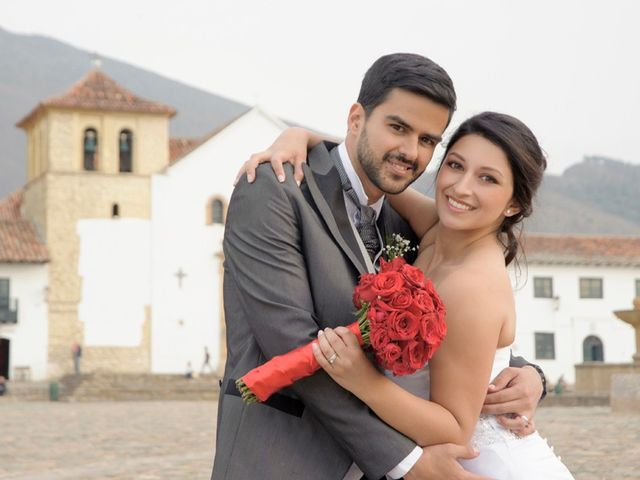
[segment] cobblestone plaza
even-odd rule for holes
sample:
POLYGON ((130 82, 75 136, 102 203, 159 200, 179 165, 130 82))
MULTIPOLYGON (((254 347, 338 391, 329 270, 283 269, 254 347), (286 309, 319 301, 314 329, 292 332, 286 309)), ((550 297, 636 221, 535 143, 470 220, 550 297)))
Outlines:
MULTIPOLYGON (((74 480, 97 479, 138 480, 209 480, 212 463, 215 436, 216 404, 210 401, 190 402, 98 402, 88 403, 4 402, 0 403, 0 432, 2 440, 0 451, 0 479, 23 480, 74 480)), ((607 407, 546 407, 539 409, 536 420, 542 436, 547 438, 578 480, 640 480, 640 415, 613 415, 607 407)))

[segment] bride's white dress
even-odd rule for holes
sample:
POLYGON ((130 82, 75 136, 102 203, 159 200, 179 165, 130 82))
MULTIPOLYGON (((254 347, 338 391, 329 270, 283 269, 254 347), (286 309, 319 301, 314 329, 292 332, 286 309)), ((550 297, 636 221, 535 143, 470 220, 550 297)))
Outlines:
MULTIPOLYGON (((517 436, 501 426, 493 415, 481 415, 470 443, 481 453, 473 460, 459 460, 465 470, 499 480, 562 480, 573 479, 571 473, 554 453, 552 448, 537 432, 522 438, 517 436)), ((407 390, 425 398, 425 383, 428 383, 428 369, 407 377, 394 377, 393 380, 407 390)), ((511 351, 510 347, 497 349, 490 379, 495 378, 503 369, 509 366, 511 351)))

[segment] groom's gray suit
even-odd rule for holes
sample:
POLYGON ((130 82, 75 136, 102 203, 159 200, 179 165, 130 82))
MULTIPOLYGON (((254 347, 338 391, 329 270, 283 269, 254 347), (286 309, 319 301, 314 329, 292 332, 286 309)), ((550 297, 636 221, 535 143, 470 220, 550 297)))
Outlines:
MULTIPOLYGON (((346 213, 342 186, 331 155, 337 155, 337 149, 321 144, 309 153, 309 165, 304 167, 306 178, 299 189, 289 170, 285 184, 279 184, 269 165, 260 169, 251 187, 243 179, 236 187, 229 206, 224 242, 225 263, 224 294, 228 357, 219 402, 216 452, 212 476, 214 480, 284 479, 341 480, 354 460, 369 478, 379 478, 399 464, 415 447, 414 443, 378 419, 364 404, 321 371, 272 397, 268 404, 244 404, 234 387, 234 380, 269 359, 313 340, 321 328, 345 325, 354 321, 352 293, 359 275, 366 272, 363 254, 346 213)), ((408 225, 385 203, 378 222, 383 238, 388 234, 399 233, 417 243, 408 225)))

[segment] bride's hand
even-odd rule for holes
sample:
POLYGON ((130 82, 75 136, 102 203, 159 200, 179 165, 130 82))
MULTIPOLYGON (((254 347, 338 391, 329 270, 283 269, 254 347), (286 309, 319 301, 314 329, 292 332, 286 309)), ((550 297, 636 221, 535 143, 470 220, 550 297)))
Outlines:
POLYGON ((339 385, 357 395, 371 388, 373 383, 380 374, 367 358, 361 348, 355 335, 345 327, 339 327, 334 330, 330 328, 318 332, 318 344, 313 344, 313 354, 320 365, 339 385))
POLYGON ((246 173, 248 182, 252 183, 255 179, 256 170, 259 164, 269 162, 280 183, 285 181, 285 173, 283 167, 283 163, 291 163, 294 167, 294 178, 299 186, 304 176, 302 166, 306 161, 307 147, 317 144, 317 138, 305 129, 297 127, 292 127, 283 131, 269 148, 261 152, 251 155, 250 159, 244 162, 234 181, 234 187, 238 182, 242 176, 246 173))

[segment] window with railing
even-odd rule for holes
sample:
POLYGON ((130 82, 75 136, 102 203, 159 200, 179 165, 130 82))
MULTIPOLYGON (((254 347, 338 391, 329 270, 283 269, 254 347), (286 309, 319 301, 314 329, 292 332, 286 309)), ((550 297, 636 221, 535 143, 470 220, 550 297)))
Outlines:
POLYGON ((0 323, 17 323, 18 303, 17 299, 11 299, 10 294, 10 279, 4 278, 0 278, 0 323))

